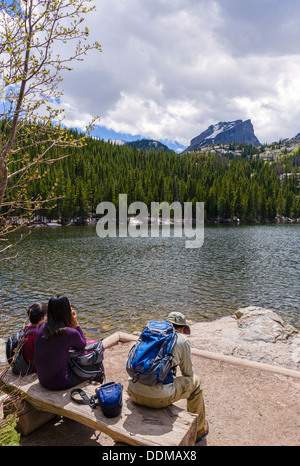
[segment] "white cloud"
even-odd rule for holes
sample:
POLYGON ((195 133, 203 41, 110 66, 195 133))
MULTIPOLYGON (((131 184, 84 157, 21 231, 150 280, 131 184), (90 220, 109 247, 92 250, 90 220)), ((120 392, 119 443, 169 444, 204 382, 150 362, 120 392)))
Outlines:
POLYGON ((88 120, 89 116, 100 115, 102 124, 118 132, 139 134, 156 139, 176 140, 185 145, 209 125, 216 122, 251 118, 258 138, 263 142, 271 142, 282 137, 291 137, 300 131, 300 105, 299 78, 300 74, 299 25, 300 2, 296 0, 250 0, 151 0, 103 0, 96 2, 97 12, 90 16, 88 22, 92 40, 97 40, 102 44, 103 54, 91 52, 73 72, 66 76, 63 84, 65 91, 64 100, 77 111, 67 111, 67 121, 80 123, 88 120))

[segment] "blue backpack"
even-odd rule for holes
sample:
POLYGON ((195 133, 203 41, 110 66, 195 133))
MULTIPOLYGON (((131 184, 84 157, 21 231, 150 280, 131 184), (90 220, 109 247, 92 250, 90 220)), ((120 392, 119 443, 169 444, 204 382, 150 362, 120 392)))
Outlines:
POLYGON ((126 370, 134 382, 139 382, 145 385, 153 386, 159 383, 166 384, 173 382, 173 377, 175 373, 175 368, 172 368, 173 356, 174 347, 177 341, 177 334, 173 326, 170 322, 162 321, 150 321, 143 330, 138 340, 130 353, 126 366, 126 370))

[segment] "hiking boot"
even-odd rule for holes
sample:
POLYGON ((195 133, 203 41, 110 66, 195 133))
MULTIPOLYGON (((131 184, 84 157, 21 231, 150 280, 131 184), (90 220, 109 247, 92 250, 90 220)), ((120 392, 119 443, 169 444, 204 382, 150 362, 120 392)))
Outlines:
POLYGON ((197 443, 205 437, 209 432, 209 426, 207 421, 206 420, 205 426, 197 432, 196 439, 195 443, 197 443))

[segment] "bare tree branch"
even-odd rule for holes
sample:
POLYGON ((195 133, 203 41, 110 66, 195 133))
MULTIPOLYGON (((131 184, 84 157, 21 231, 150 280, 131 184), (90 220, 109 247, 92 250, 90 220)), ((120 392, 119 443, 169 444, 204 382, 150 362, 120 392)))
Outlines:
MULTIPOLYGON (((82 60, 89 50, 102 51, 99 43, 88 44, 89 31, 84 25, 85 16, 94 10, 93 0, 38 0, 10 1, 0 0, 0 83, 2 90, 2 111, 0 115, 1 132, 0 137, 0 238, 15 230, 19 218, 23 223, 25 215, 29 222, 40 206, 55 200, 55 192, 51 192, 47 199, 27 199, 27 188, 33 180, 42 176, 39 171, 41 164, 48 166, 71 155, 70 148, 81 147, 84 142, 84 136, 73 138, 60 123, 53 124, 54 121, 61 122, 65 111, 58 106, 54 107, 52 102, 59 101, 62 95, 61 83, 63 71, 71 70, 70 63, 82 60), (56 52, 60 43, 65 43, 74 42, 73 50, 66 57, 56 52)), ((88 132, 96 120, 92 120, 88 132)))

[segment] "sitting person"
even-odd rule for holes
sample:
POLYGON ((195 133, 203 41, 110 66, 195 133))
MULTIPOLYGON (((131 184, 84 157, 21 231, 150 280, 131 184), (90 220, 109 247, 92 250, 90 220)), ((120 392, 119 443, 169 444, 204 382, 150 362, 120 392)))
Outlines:
POLYGON ((172 366, 179 366, 181 372, 181 376, 175 376, 173 382, 166 384, 159 383, 151 386, 145 385, 137 381, 135 382, 129 377, 128 389, 128 393, 133 402, 142 405, 154 408, 164 408, 181 399, 187 399, 187 411, 198 414, 198 421, 196 443, 208 433, 208 425, 205 418, 205 409, 200 378, 194 374, 193 366, 191 358, 190 343, 185 335, 190 335, 190 329, 183 314, 179 312, 171 312, 166 320, 172 323, 178 335, 177 341, 174 348, 174 354, 172 366))
POLYGON ((70 346, 80 349, 84 349, 86 345, 86 339, 81 328, 78 323, 76 312, 73 310, 69 300, 66 296, 55 296, 50 299, 48 304, 47 321, 40 326, 36 335, 35 355, 37 372, 39 380, 42 386, 51 390, 59 390, 69 388, 78 384, 82 381, 72 370, 68 365, 69 351, 70 346))
MULTIPOLYGON (((28 316, 29 324, 25 326, 25 332, 35 329, 45 320, 47 312, 47 303, 36 303, 29 307, 27 312, 28 316)), ((36 332, 31 332, 25 336, 23 348, 23 356, 26 362, 30 365, 34 361, 35 351, 35 344, 36 332)), ((34 365, 32 371, 36 373, 36 368, 34 365)))

